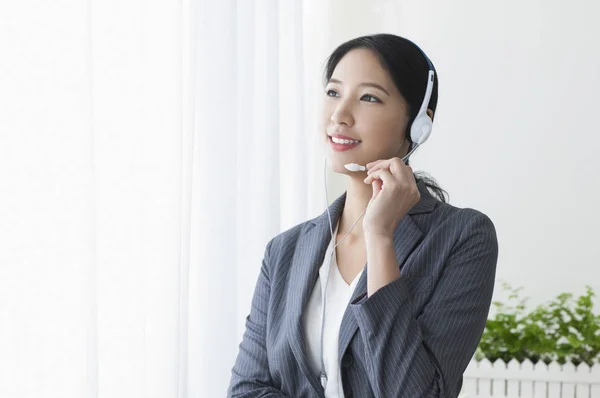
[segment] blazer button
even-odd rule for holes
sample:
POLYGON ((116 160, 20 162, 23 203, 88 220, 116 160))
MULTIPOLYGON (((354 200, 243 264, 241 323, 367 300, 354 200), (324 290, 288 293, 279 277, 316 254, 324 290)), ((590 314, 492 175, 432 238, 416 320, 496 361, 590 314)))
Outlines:
POLYGON ((349 354, 345 354, 342 359, 342 366, 346 368, 350 367, 353 363, 353 357, 349 354))

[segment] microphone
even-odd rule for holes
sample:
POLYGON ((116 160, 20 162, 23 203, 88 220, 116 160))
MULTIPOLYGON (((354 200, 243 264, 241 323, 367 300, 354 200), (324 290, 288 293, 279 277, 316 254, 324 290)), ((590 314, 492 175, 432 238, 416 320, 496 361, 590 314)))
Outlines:
POLYGON ((344 166, 347 170, 355 172, 360 171, 367 171, 366 166, 363 166, 355 163, 351 163, 349 164, 345 164, 344 166))
MULTIPOLYGON (((344 165, 345 168, 350 171, 355 172, 363 171, 367 171, 367 167, 356 163, 350 163, 344 165)), ((419 143, 415 143, 410 151, 403 157, 402 156, 402 161, 406 163, 408 160, 410 156, 420 145, 419 143)))

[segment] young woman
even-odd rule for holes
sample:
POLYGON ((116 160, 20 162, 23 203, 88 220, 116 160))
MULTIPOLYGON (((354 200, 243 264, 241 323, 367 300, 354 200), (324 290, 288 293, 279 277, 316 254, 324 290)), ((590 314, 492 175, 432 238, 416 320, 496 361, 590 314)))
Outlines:
POLYGON ((433 120, 437 103, 438 81, 433 64, 412 41, 394 35, 379 34, 353 39, 339 46, 328 59, 325 74, 325 98, 322 116, 322 137, 327 149, 327 161, 335 172, 349 175, 347 189, 323 214, 279 234, 268 243, 228 391, 229 397, 458 397, 462 384, 462 375, 475 351, 484 328, 493 292, 498 249, 495 227, 486 215, 474 209, 454 207, 446 203, 444 192, 433 181, 414 174, 405 157, 419 142, 413 142, 424 130, 413 126, 422 122, 425 112, 433 120), (350 171, 344 166, 353 163, 366 166, 367 171, 350 171))

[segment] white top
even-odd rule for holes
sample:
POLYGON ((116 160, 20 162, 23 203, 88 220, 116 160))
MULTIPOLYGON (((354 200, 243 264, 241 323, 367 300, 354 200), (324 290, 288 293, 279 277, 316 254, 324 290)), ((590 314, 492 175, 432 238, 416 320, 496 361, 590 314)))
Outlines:
POLYGON ((310 296, 304 318, 304 330, 307 346, 309 363, 316 375, 320 375, 321 369, 320 346, 322 314, 322 299, 328 275, 326 307, 323 346, 325 368, 328 380, 325 391, 325 398, 344 398, 340 371, 338 362, 339 334, 342 319, 362 272, 357 275, 349 286, 344 280, 337 265, 334 247, 338 226, 336 225, 333 236, 325 255, 319 271, 319 276, 310 296))

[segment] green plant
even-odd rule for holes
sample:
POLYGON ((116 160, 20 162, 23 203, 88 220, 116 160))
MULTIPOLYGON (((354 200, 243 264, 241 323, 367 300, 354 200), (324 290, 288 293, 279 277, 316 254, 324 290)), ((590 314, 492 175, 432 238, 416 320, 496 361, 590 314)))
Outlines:
POLYGON ((584 361, 590 366, 594 363, 600 363, 600 316, 593 313, 593 299, 595 295, 590 286, 586 286, 586 294, 575 299, 571 293, 563 293, 548 303, 539 306, 529 313, 526 309, 528 298, 519 297, 523 287, 513 288, 507 283, 502 282, 503 289, 509 292, 508 303, 492 302, 496 310, 495 315, 486 322, 486 326, 475 355, 476 360, 486 358, 492 362, 500 358, 506 362, 514 358, 521 362, 527 358, 536 364, 540 359, 546 363, 557 361, 562 364, 569 361, 576 365, 584 361))

